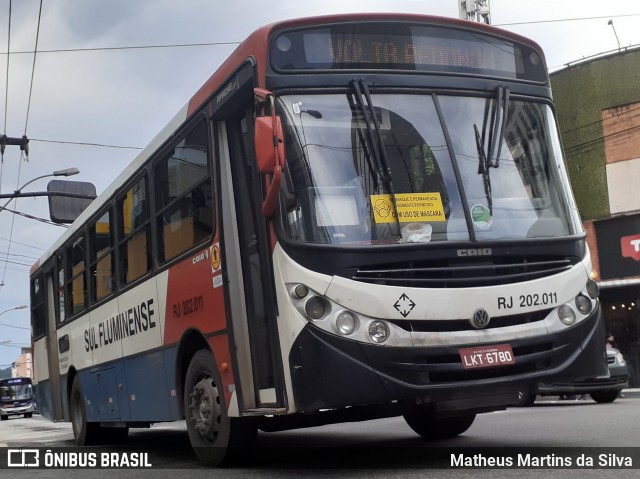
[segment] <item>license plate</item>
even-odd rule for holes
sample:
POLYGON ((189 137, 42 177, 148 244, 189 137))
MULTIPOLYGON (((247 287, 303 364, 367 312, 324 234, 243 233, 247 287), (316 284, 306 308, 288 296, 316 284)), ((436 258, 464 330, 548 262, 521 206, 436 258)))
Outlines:
POLYGON ((515 358, 510 344, 500 344, 500 345, 484 346, 465 348, 460 349, 459 351, 463 367, 469 369, 492 367, 515 364, 515 358))

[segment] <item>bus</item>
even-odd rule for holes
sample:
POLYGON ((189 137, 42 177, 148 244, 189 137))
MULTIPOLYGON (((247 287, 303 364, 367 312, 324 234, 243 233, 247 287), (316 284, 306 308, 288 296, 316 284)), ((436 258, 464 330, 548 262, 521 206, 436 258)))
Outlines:
POLYGON ((35 410, 34 394, 31 379, 27 377, 14 377, 12 378, 0 379, 0 420, 7 420, 10 415, 22 415, 26 418, 31 418, 35 410))
POLYGON ((200 461, 217 466, 234 447, 250 444, 256 433, 374 418, 402 416, 417 434, 428 440, 458 436, 469 428, 477 414, 504 409, 536 383, 605 375, 604 328, 586 240, 565 167, 543 52, 535 42, 497 28, 456 19, 404 14, 353 14, 288 20, 261 27, 240 44, 163 130, 83 212, 31 269, 31 287, 35 372, 41 415, 71 422, 77 444, 124 440, 129 428, 185 419, 190 441, 200 461))

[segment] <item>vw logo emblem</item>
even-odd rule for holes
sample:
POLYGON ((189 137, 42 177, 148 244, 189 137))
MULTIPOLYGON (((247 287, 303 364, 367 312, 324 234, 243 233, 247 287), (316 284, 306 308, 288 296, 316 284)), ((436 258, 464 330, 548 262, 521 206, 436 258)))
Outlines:
POLYGON ((491 319, 487 311, 481 308, 475 311, 470 321, 471 326, 477 329, 481 329, 486 327, 489 323, 491 319))

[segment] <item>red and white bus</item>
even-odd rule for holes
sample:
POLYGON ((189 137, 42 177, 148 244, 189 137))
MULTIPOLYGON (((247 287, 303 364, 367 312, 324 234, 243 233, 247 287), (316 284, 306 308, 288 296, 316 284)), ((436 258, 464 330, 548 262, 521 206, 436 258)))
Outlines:
POLYGON ((218 465, 229 445, 263 431, 380 417, 403 416, 411 428, 427 439, 451 437, 466 431, 477 414, 504 408, 534 384, 606 374, 602 318, 585 237, 565 168, 543 53, 533 41, 486 25, 445 18, 398 14, 358 14, 299 19, 267 25, 248 37, 132 164, 89 206, 33 267, 31 278, 35 379, 42 414, 55 420, 71 420, 77 444, 124 439, 129 428, 185 419, 192 444, 203 463, 218 465))

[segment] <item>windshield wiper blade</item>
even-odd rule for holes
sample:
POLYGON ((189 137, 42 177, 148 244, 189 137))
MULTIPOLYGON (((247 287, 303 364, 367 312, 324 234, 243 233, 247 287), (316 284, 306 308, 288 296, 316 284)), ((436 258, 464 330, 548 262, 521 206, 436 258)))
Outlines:
POLYGON ((483 143, 477 125, 474 123, 474 129, 478 154, 478 174, 481 174, 483 180, 484 188, 490 214, 492 215, 492 202, 491 185, 489 171, 489 161, 485 153, 483 143))
POLYGON ((497 86, 497 104, 492 119, 489 133, 490 135, 490 140, 488 154, 488 167, 499 168, 499 157, 504 137, 504 133, 506 126, 508 105, 509 103, 509 89, 502 86, 497 86))
POLYGON ((496 104, 492 111, 489 127, 487 132, 488 108, 486 109, 483 121, 482 136, 476 124, 474 124, 474 131, 478 153, 478 174, 482 174, 483 180, 484 188, 490 214, 492 214, 492 195, 489 168, 499 168, 499 158, 505 132, 509 102, 509 89, 499 85, 496 90, 496 104), (489 143, 485 153, 485 139, 488 139, 489 143))
POLYGON ((400 227, 397 207, 391 171, 389 165, 382 135, 375 113, 366 81, 362 80, 353 80, 351 83, 354 90, 357 106, 362 112, 367 134, 367 138, 372 150, 376 166, 376 172, 379 182, 382 182, 391 197, 393 213, 398 230, 398 235, 400 235, 400 227))

